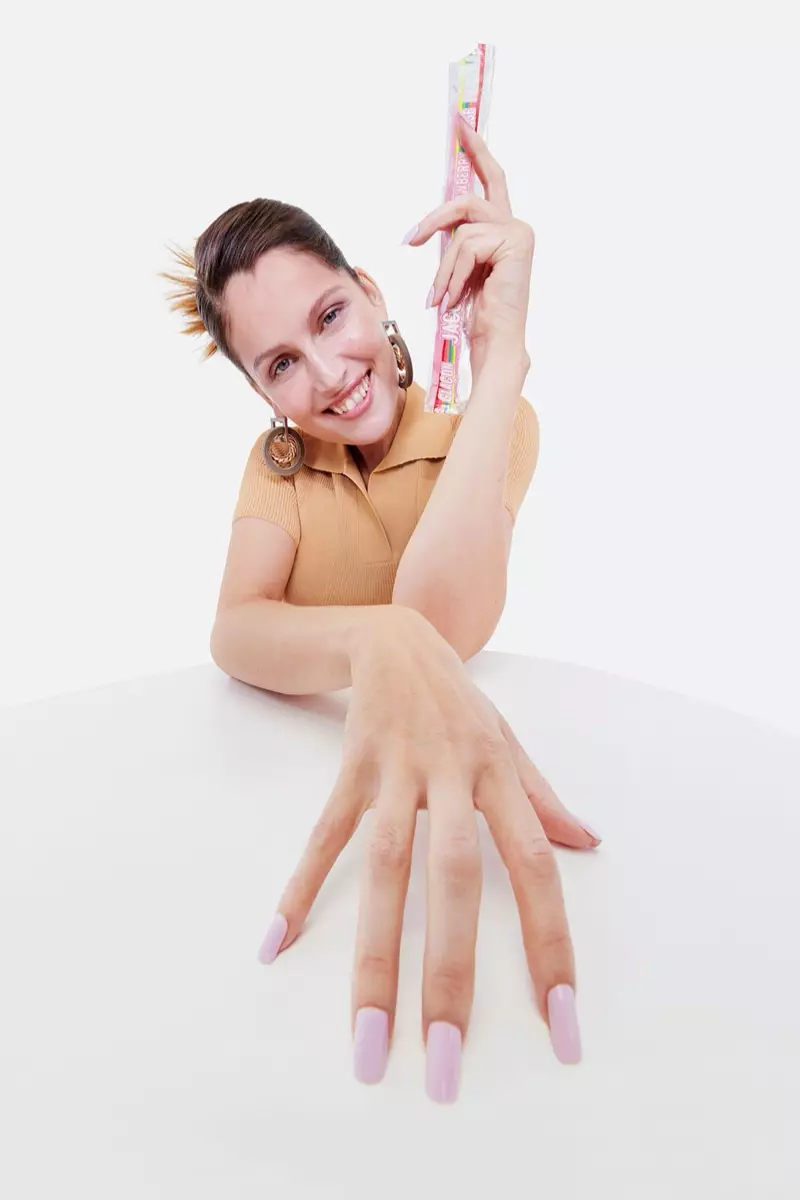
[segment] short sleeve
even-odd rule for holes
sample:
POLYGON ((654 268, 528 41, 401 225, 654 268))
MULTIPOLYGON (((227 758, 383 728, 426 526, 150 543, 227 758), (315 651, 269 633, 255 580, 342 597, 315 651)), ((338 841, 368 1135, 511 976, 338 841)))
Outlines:
POLYGON ((539 450, 539 423, 534 409, 524 397, 520 397, 515 416, 510 446, 504 502, 515 520, 533 477, 538 458, 539 450))
POLYGON ((255 516, 279 525, 287 531, 297 544, 300 540, 300 525, 299 510, 294 476, 281 476, 270 470, 263 459, 262 446, 265 434, 262 434, 251 449, 242 478, 238 500, 233 514, 232 523, 242 516, 255 516))

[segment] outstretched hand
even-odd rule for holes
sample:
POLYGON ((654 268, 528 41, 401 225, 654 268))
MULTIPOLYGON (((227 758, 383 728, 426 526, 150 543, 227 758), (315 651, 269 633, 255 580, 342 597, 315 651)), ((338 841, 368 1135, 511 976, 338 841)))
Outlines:
POLYGON ((520 916, 523 942, 540 1012, 549 1025, 555 1054, 564 1062, 577 1062, 580 1051, 574 1000, 575 966, 559 875, 550 840, 583 849, 593 848, 599 840, 568 812, 492 704, 474 684, 458 655, 423 617, 412 610, 387 605, 385 622, 352 663, 353 692, 346 721, 341 772, 302 858, 279 903, 278 914, 261 950, 262 961, 270 962, 297 937, 325 879, 367 810, 374 807, 359 913, 352 998, 356 1075, 365 1082, 377 1082, 384 1073, 397 999, 399 951, 417 811, 426 804, 429 815, 428 907, 422 1002, 423 1031, 427 1044, 427 1091, 435 1100, 456 1099, 462 1041, 468 1026, 474 987, 475 954, 482 874, 475 810, 482 814, 508 870, 520 916))

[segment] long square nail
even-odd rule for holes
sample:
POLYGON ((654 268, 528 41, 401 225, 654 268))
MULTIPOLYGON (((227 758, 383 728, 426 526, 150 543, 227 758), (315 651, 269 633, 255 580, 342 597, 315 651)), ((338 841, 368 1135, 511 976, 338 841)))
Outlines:
POLYGON ((432 1022, 429 1027, 427 1041, 426 1078, 426 1090, 429 1097, 437 1102, 452 1103, 457 1099, 459 1086, 462 1038, 459 1028, 447 1022, 432 1022))
POLYGON ((592 839, 598 843, 602 841, 601 836, 586 822, 578 818, 581 826, 592 839))
POLYGON ((552 1046, 555 1054, 559 1061, 566 1064, 577 1064, 581 1058, 581 1049, 574 990, 570 985, 564 984, 552 988, 548 994, 547 1001, 549 1026, 552 1046))
POLYGON ((356 1079, 365 1084, 379 1083, 385 1072, 388 1054, 388 1030, 389 1024, 387 1012, 376 1007, 364 1007, 359 1010, 356 1016, 354 1035, 354 1070, 356 1079))
POLYGON ((273 920, 266 934, 259 951, 259 960, 266 965, 272 963, 277 956, 288 930, 288 924, 286 920, 281 914, 277 914, 273 920))
POLYGON ((409 231, 402 240, 401 245, 408 245, 418 232, 419 228, 419 224, 415 224, 409 231))

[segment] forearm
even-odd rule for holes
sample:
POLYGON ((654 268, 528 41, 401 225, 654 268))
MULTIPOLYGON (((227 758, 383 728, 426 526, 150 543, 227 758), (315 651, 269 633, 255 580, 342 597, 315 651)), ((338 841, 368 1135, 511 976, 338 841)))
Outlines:
POLYGON ((398 565, 392 601, 415 609, 424 615, 464 658, 486 641, 501 615, 505 600, 507 561, 507 517, 504 501, 509 452, 517 405, 529 364, 523 345, 489 347, 480 370, 476 373, 466 410, 430 497, 398 565))
POLYGON ((350 686, 352 665, 356 655, 368 650, 371 639, 385 635, 402 637, 420 619, 418 613, 388 605, 366 606, 300 606, 264 598, 257 598, 223 610, 217 617, 211 636, 211 654, 214 661, 225 673, 248 684, 279 693, 301 695, 337 690, 350 686))

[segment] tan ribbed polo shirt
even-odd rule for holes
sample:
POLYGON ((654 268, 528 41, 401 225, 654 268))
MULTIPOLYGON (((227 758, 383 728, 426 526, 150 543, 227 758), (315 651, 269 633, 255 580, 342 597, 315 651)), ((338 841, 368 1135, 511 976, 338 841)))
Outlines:
MULTIPOLYGON (((307 605, 390 604, 397 566, 432 491, 462 418, 454 414, 424 412, 425 390, 415 383, 407 389, 405 406, 397 432, 385 457, 372 471, 366 486, 349 447, 305 435, 306 462, 294 476, 282 477, 269 470, 262 458, 263 432, 249 453, 233 518, 256 516, 284 527, 298 546, 285 597, 286 602, 307 605)), ((531 404, 522 396, 518 403, 511 439, 504 504, 515 519, 535 470, 538 454, 538 422, 531 404)))

